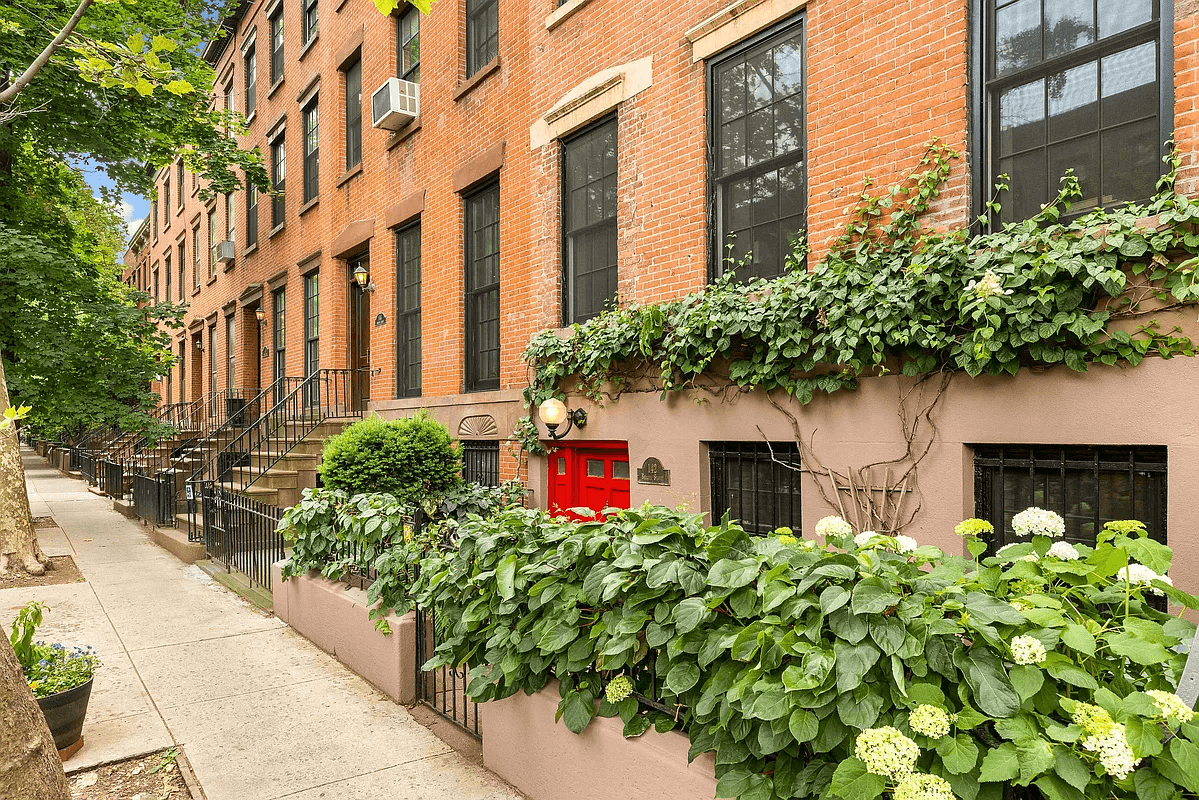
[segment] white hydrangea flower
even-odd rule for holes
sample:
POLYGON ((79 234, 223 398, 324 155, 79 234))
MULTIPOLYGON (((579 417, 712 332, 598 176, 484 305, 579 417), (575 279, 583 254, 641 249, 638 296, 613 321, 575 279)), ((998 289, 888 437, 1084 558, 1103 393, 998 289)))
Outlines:
POLYGON ((833 515, 824 517, 817 522, 815 526, 815 533, 818 536, 833 537, 852 535, 852 526, 840 516, 833 515))
POLYGON ((1044 645, 1035 637, 1023 635, 1014 637, 1010 644, 1013 660, 1017 665, 1030 665, 1039 664, 1045 661, 1047 655, 1044 645))
POLYGON ((972 293, 982 298, 999 295, 1010 295, 1014 292, 1010 289, 1004 290, 1001 277, 988 269, 980 279, 969 281, 965 288, 967 292, 972 293))
POLYGON ((1101 707, 1093 704, 1083 703, 1078 703, 1071 717, 1073 722, 1081 727, 1089 734, 1094 737, 1102 737, 1108 735, 1115 724, 1109 713, 1101 707))
POLYGON ((854 536, 854 544, 858 547, 865 547, 874 537, 878 535, 876 531, 864 531, 854 536))
POLYGON ((1137 563, 1129 563, 1120 574, 1121 579, 1134 586, 1144 585, 1151 594, 1162 595, 1161 591, 1151 586, 1153 581, 1160 581, 1172 587, 1172 581, 1167 575, 1160 575, 1147 566, 1137 563))
POLYGON ((1049 549, 1047 553, 1047 557, 1067 561, 1072 561, 1080 559, 1080 555, 1076 548, 1070 542, 1060 541, 1054 543, 1049 549))
POLYGON ((905 535, 898 535, 894 537, 898 547, 898 552, 902 553, 906 553, 915 551, 919 545, 917 541, 913 538, 905 535))
POLYGON ((867 729, 858 735, 855 744, 855 756, 864 763, 868 772, 885 777, 896 778, 907 775, 913 772, 920 750, 916 743, 893 726, 867 729))
POLYGON ((951 785, 942 777, 923 773, 913 773, 902 778, 898 783, 893 792, 893 800, 955 800, 951 785))
POLYGON ((1149 690, 1145 693, 1153 699, 1154 704, 1163 720, 1168 723, 1186 723, 1192 720, 1195 713, 1177 694, 1160 690, 1149 690))
POLYGON ((933 739, 939 739, 947 735, 951 728, 952 716, 944 709, 928 704, 920 704, 913 709, 909 716, 909 725, 913 731, 933 739))
POLYGON ((1065 535, 1065 520, 1055 512, 1035 507, 1031 507, 1013 516, 1012 527, 1014 533, 1019 536, 1029 536, 1042 535, 1055 538, 1065 535))
POLYGON ((1109 775, 1118 780, 1125 778, 1132 773, 1141 760, 1135 756, 1126 738, 1124 725, 1114 722, 1107 734, 1088 736, 1080 742, 1083 749, 1096 753, 1099 761, 1109 775))

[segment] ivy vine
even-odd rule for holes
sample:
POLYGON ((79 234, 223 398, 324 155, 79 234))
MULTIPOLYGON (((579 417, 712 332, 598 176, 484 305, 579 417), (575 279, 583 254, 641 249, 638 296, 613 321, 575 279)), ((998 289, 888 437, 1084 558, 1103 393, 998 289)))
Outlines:
POLYGON ((809 271, 806 243, 797 244, 781 277, 740 281, 733 270, 704 289, 671 301, 613 308, 561 335, 551 330, 534 335, 523 355, 532 375, 523 396, 528 413, 514 434, 527 452, 544 453, 532 413, 539 403, 570 388, 595 401, 648 385, 663 393, 691 389, 719 391, 781 390, 807 404, 817 394, 856 388, 860 379, 896 371, 913 376, 952 370, 969 374, 1015 374, 1022 366, 1063 364, 1082 372, 1091 364, 1139 363, 1146 356, 1194 355, 1194 344, 1177 329, 1162 330, 1150 315, 1199 300, 1199 283, 1194 270, 1199 254, 1199 203, 1175 191, 1179 158, 1173 152, 1152 200, 1070 217, 1071 204, 1083 195, 1076 177, 1066 174, 1059 195, 1033 218, 992 231, 985 218, 978 220, 979 233, 961 225, 944 231, 929 224, 929 212, 949 178, 957 152, 934 142, 904 182, 874 195, 869 182, 848 213, 850 219, 823 259, 809 271))

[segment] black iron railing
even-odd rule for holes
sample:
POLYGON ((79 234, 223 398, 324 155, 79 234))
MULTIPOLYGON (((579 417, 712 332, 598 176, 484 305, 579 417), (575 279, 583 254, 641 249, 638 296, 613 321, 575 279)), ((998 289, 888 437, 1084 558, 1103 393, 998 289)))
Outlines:
POLYGON ((173 520, 173 497, 174 489, 173 480, 170 475, 158 476, 139 471, 133 473, 132 488, 134 510, 139 518, 157 525, 169 525, 173 520))
POLYGON ((79 457, 79 470, 82 476, 87 480, 90 485, 95 485, 97 482, 97 459, 91 452, 83 451, 79 457))
POLYGON ((125 492, 123 463, 105 458, 101 463, 100 487, 103 492, 113 499, 122 499, 125 492))
POLYGON ((476 738, 482 738, 482 733, 477 704, 467 694, 469 666, 464 664, 458 667, 442 666, 429 671, 424 671, 423 666, 433 655, 439 641, 436 619, 432 610, 418 608, 416 612, 416 693, 417 699, 476 738))
POLYGON ((231 571, 237 571, 246 575, 252 584, 269 590, 271 586, 271 565, 285 557, 283 537, 276 531, 283 512, 280 508, 253 500, 207 481, 200 481, 189 484, 199 498, 203 523, 203 540, 208 558, 220 563, 231 571))

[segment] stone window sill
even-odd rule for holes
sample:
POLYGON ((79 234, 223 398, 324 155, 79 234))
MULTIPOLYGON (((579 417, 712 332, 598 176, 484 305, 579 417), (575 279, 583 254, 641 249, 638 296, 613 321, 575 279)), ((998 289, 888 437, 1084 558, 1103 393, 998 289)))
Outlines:
POLYGON ((558 7, 550 14, 545 18, 545 27, 547 31, 551 31, 589 2, 591 0, 569 0, 567 2, 558 7))
POLYGON ((362 174, 363 170, 363 165, 361 161, 359 163, 342 174, 336 181, 336 186, 339 188, 358 175, 362 174))
POLYGON ((404 127, 391 133, 385 147, 386 150, 390 150, 407 140, 420 130, 422 123, 420 116, 404 127))
POLYGON ((285 81, 285 76, 281 76, 270 88, 266 96, 268 100, 278 91, 285 81))
POLYGON ((299 216, 303 216, 304 214, 318 205, 320 201, 319 195, 304 203, 298 211, 299 216))
POLYGON ((306 44, 304 44, 299 53, 297 59, 299 61, 303 61, 305 57, 315 44, 319 38, 319 29, 306 44))
POLYGON ((453 96, 454 101, 459 101, 468 94, 488 77, 494 73, 499 71, 501 64, 499 56, 480 69, 465 82, 458 87, 453 96))
POLYGON ((268 238, 274 238, 278 234, 285 228, 286 222, 284 221, 270 230, 268 233, 268 238))
POLYGON ((253 253, 259 248, 256 242, 254 244, 247 246, 243 253, 243 257, 247 257, 253 253))

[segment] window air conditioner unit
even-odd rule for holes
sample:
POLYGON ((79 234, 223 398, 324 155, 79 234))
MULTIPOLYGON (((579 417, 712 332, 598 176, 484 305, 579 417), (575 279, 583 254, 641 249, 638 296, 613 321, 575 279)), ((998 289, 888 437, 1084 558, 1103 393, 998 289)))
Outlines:
POLYGON ((392 130, 398 130, 415 120, 419 112, 419 84, 394 77, 387 80, 372 96, 372 123, 374 127, 392 130))
POLYGON ((212 256, 213 260, 219 263, 228 263, 234 261, 235 251, 235 246, 233 241, 227 240, 222 240, 213 245, 212 250, 212 256))

